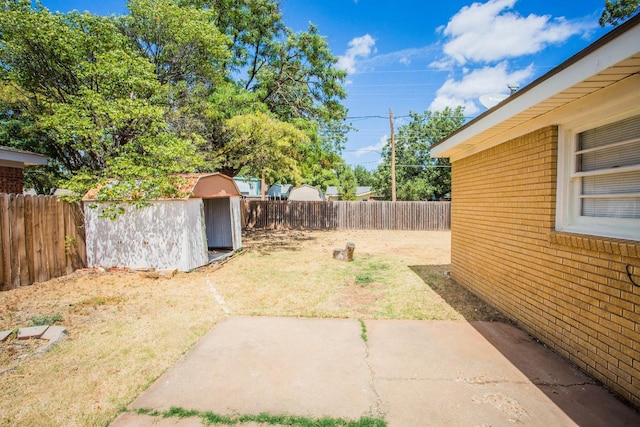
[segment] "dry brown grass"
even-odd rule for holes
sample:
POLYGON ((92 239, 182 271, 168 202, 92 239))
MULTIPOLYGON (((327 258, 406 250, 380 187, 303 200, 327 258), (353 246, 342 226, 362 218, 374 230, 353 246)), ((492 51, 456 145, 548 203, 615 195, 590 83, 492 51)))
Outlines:
POLYGON ((20 361, 4 358, 0 370, 17 367, 0 376, 0 425, 15 426, 105 426, 125 406, 179 358, 224 314, 216 302, 206 282, 207 271, 178 275, 172 280, 152 280, 130 273, 111 274, 77 273, 71 276, 0 294, 0 329, 12 329, 19 326, 27 326, 30 317, 62 315, 62 323, 69 331, 69 336, 51 351, 41 356, 20 361))
POLYGON ((280 231, 267 233, 261 232, 246 235, 247 252, 240 259, 212 276, 212 281, 219 293, 223 295, 233 314, 271 316, 332 317, 346 318, 377 319, 491 320, 501 318, 498 313, 444 275, 450 264, 450 232, 356 231, 293 232, 280 231), (332 257, 332 249, 344 247, 348 241, 356 244, 355 259, 352 263, 336 261, 332 257))
POLYGON ((0 370, 15 367, 0 376, 0 425, 41 426, 104 426, 186 351, 228 311, 232 315, 253 315, 356 318, 498 320, 499 314, 443 275, 449 264, 449 233, 445 232, 292 232, 249 233, 245 238, 246 250, 221 266, 214 265, 167 279, 144 278, 134 273, 115 273, 78 272, 70 276, 0 294, 0 330, 27 326, 33 316, 62 316, 61 324, 69 329, 69 337, 47 354, 16 361, 16 352, 32 352, 33 348, 9 352, 7 343, 0 344, 0 370), (356 243, 355 261, 350 263, 333 260, 332 251, 349 241, 356 243))

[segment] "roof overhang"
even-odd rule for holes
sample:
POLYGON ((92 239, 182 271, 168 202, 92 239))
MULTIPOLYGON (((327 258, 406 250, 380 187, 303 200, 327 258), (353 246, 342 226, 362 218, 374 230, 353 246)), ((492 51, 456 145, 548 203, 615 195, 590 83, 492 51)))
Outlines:
POLYGON ((46 156, 26 151, 14 149, 9 147, 0 146, 0 162, 7 166, 14 167, 20 167, 38 165, 46 165, 48 161, 48 157, 46 156))
POLYGON ((557 123, 560 112, 569 113, 571 106, 581 101, 598 98, 594 95, 605 92, 609 96, 621 96, 629 102, 639 102, 640 94, 640 14, 626 22, 546 74, 466 124, 430 149, 433 157, 447 157, 454 161, 482 151, 545 126, 557 123))

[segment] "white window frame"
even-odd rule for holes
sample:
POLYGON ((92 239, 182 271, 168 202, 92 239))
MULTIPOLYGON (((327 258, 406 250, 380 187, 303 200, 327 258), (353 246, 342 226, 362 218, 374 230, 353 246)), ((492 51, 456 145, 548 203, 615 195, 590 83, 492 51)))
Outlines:
POLYGON ((620 218, 587 217, 580 214, 581 174, 575 171, 575 160, 578 134, 582 132, 635 116, 640 115, 640 108, 637 107, 623 112, 598 111, 591 115, 560 125, 558 131, 558 161, 556 215, 556 230, 566 232, 640 241, 640 219, 620 218))

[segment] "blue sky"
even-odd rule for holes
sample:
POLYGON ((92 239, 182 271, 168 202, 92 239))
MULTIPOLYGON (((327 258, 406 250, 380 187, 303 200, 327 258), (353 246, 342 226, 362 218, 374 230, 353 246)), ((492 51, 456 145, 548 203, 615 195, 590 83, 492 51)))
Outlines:
MULTIPOLYGON (((380 149, 390 134, 389 109, 393 110, 396 128, 404 123, 410 111, 440 110, 447 106, 465 105, 465 116, 472 118, 486 109, 477 100, 484 94, 509 94, 508 84, 522 87, 549 71, 609 31, 597 25, 605 0, 582 0, 578 2, 555 0, 499 0, 465 1, 451 0, 434 2, 410 0, 280 0, 285 23, 296 31, 305 30, 310 22, 316 25, 327 41, 340 66, 349 72, 346 87, 348 94, 345 104, 349 110, 350 121, 358 130, 350 133, 343 156, 347 163, 375 169, 380 159, 380 149)), ((42 0, 43 5, 53 11, 87 10, 93 13, 106 15, 127 13, 126 0, 76 1, 42 0)))

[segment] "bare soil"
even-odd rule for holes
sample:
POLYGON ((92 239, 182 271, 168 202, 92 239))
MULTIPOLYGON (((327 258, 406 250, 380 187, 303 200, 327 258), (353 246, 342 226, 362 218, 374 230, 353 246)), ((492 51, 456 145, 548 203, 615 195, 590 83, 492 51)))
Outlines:
POLYGON ((70 331, 67 338, 44 355, 33 354, 42 344, 40 340, 16 341, 13 337, 0 345, 0 425, 77 426, 105 426, 143 390, 168 368, 220 319, 228 315, 411 319, 505 320, 502 316, 446 276, 450 261, 450 232, 346 231, 316 232, 296 231, 247 232, 243 237, 245 249, 222 264, 214 264, 169 278, 153 279, 137 273, 117 271, 80 270, 71 275, 0 294, 0 331, 29 326, 35 317, 57 318, 70 331), (352 263, 332 259, 333 249, 344 247, 348 241, 356 244, 355 259, 352 263))

